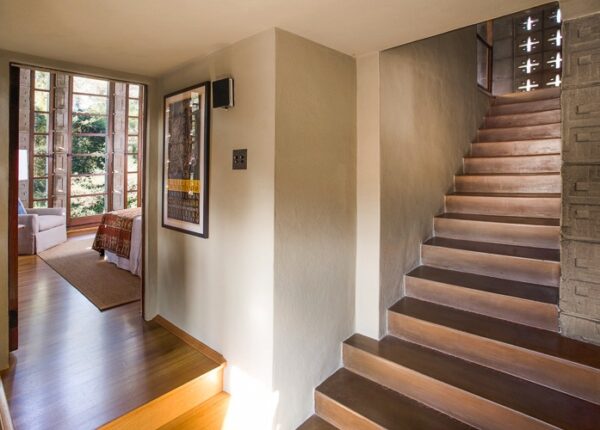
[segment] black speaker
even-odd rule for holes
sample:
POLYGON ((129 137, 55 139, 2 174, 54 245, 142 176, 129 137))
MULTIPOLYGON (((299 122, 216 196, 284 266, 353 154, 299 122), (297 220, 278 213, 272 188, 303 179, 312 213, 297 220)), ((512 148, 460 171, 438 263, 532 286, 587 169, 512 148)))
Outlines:
POLYGON ((225 78, 212 82, 212 108, 223 108, 228 109, 234 106, 234 95, 233 78, 225 78))

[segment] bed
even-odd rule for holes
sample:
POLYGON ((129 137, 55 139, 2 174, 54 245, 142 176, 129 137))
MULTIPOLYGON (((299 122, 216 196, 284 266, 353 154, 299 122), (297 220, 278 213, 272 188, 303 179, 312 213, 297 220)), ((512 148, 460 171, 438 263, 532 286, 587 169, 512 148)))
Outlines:
POLYGON ((93 249, 99 252, 109 262, 114 264, 120 268, 128 271, 137 276, 141 276, 142 244, 142 219, 141 208, 132 208, 123 210, 115 211, 104 214, 93 244, 93 249))

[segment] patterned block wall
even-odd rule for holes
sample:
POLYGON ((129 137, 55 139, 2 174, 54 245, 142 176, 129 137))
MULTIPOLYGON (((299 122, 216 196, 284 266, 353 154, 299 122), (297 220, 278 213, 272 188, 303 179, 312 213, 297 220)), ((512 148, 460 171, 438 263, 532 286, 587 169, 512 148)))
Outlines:
POLYGON ((562 169, 563 183, 561 235, 561 258, 560 317, 561 331, 568 336, 600 344, 600 13, 569 21, 563 23, 564 43, 564 55, 563 86, 561 98, 563 147, 562 151, 563 165, 562 169))

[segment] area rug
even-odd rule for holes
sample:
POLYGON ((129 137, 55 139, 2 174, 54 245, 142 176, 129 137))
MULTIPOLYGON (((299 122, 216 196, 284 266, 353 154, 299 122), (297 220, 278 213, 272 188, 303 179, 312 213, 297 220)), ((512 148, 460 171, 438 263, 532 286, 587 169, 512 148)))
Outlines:
POLYGON ((141 300, 141 280, 127 271, 119 268, 100 257, 99 253, 91 249, 94 237, 89 237, 73 238, 62 244, 42 252, 38 256, 42 259, 73 286, 77 289, 101 311, 136 301, 141 300))

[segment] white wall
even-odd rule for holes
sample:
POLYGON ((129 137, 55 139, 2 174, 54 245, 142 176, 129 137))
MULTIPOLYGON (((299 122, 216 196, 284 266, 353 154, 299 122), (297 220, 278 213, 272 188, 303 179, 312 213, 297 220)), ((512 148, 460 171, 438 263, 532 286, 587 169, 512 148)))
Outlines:
MULTIPOLYGON (((162 228, 158 216, 157 235, 158 255, 157 259, 158 313, 193 336, 224 355, 228 363, 226 370, 226 390, 236 396, 236 419, 244 420, 245 428, 268 428, 271 423, 249 419, 268 420, 273 411, 272 396, 273 330, 274 159, 275 155, 275 30, 269 30, 219 51, 204 59, 192 62, 160 78, 161 94, 167 94, 194 84, 232 75, 235 80, 235 106, 232 110, 212 109, 210 149, 209 216, 209 238, 205 239, 162 228), (232 149, 248 148, 248 170, 232 170, 232 149), (243 411, 243 403, 254 410, 243 411)), ((154 181, 160 183, 160 166, 154 173, 154 181)), ((157 147, 158 157, 162 164, 162 147, 157 147)), ((162 115, 158 134, 162 135, 162 115)), ((155 191, 160 193, 160 184, 155 191)))
POLYGON ((380 131, 379 126, 380 110, 380 85, 379 68, 380 54, 378 52, 357 57, 357 170, 356 197, 357 201, 356 238, 356 295, 355 312, 356 316, 355 327, 356 332, 376 339, 380 337, 379 317, 380 285, 379 263, 380 249, 380 131))
POLYGON ((356 176, 356 79, 355 60, 351 57, 284 31, 277 31, 276 70, 275 244, 274 338, 273 387, 279 395, 280 406, 276 419, 276 428, 294 429, 313 412, 314 399, 313 388, 341 366, 341 342, 354 332, 354 319, 356 176))

